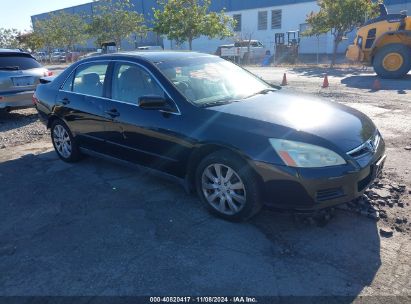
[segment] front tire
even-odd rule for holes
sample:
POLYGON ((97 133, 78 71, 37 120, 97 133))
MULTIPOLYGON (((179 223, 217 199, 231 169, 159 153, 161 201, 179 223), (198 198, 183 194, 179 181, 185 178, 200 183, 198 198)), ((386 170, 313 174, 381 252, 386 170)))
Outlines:
POLYGON ((201 200, 207 207, 210 212, 224 219, 232 221, 240 221, 249 219, 261 209, 262 205, 260 197, 260 191, 257 177, 247 163, 235 154, 225 150, 221 150, 213 153, 204 158, 199 165, 195 174, 197 192, 201 200))
POLYGON ((62 120, 58 119, 52 122, 51 129, 51 136, 52 142, 56 152, 60 159, 64 161, 69 163, 78 161, 80 158, 80 152, 77 144, 68 126, 62 121, 62 120))
POLYGON ((374 58, 373 63, 374 69, 378 76, 382 78, 395 79, 404 77, 411 69, 411 48, 401 44, 395 43, 397 44, 390 44, 383 47, 378 51, 374 58))

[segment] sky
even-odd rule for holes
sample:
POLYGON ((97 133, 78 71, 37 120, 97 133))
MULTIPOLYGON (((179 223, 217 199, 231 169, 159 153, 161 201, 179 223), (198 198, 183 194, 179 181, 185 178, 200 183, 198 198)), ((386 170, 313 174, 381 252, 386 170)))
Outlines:
POLYGON ((91 2, 93 0, 0 0, 0 28, 15 28, 21 31, 29 30, 31 26, 31 16, 34 15, 68 7, 91 2))

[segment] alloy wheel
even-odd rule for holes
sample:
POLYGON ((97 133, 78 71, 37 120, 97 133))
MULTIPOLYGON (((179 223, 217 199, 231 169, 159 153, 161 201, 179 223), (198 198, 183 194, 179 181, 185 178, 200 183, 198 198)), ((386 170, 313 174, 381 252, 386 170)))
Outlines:
POLYGON ((233 215, 241 211, 246 203, 246 191, 244 183, 239 176, 233 169, 226 165, 215 163, 217 164, 212 164, 205 168, 202 175, 202 191, 209 204, 218 211, 227 215, 233 215))
POLYGON ((67 159, 71 156, 72 150, 72 145, 70 137, 67 131, 62 125, 58 124, 54 127, 53 132, 53 140, 57 151, 62 157, 67 159))

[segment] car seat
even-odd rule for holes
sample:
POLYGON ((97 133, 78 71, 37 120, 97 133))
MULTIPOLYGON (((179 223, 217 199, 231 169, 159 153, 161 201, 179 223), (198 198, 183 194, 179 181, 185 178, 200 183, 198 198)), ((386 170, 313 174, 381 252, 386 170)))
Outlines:
POLYGON ((88 73, 82 75, 81 82, 76 88, 75 86, 75 91, 81 93, 89 95, 101 97, 103 92, 103 86, 97 73, 88 73))
POLYGON ((113 94, 113 98, 122 101, 131 102, 137 104, 139 97, 146 95, 152 95, 153 91, 146 75, 138 68, 131 67, 121 73, 118 84, 117 88, 114 89, 113 94))

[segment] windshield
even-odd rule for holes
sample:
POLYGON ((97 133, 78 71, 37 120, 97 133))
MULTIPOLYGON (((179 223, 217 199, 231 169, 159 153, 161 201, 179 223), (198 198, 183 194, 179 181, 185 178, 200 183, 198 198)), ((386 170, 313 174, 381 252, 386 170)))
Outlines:
POLYGON ((217 57, 199 57, 158 63, 158 67, 163 73, 188 100, 196 105, 203 106, 222 102, 227 103, 240 100, 262 92, 274 89, 262 80, 239 67, 227 61, 217 57))

